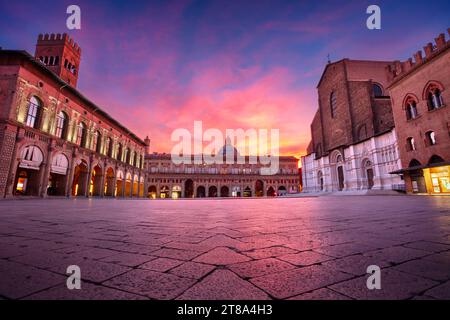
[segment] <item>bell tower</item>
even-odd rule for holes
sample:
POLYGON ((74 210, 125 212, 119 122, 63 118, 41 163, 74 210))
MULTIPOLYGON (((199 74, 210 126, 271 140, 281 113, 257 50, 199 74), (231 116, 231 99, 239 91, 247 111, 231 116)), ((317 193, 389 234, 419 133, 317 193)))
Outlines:
POLYGON ((63 34, 44 34, 46 35, 40 34, 37 41, 35 54, 35 58, 43 63, 49 69, 58 75, 63 80, 73 87, 76 87, 77 83, 81 54, 81 48, 65 33, 63 34))

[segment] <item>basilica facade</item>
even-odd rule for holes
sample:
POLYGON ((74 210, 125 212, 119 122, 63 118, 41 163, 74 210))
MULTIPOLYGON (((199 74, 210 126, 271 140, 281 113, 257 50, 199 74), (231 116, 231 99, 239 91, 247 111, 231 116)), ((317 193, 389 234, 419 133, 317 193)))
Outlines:
MULTIPOLYGON (((450 79, 450 41, 446 40, 446 35, 442 32, 434 41, 427 44, 411 58, 405 61, 358 61, 346 59, 327 65, 318 86, 319 108, 311 124, 311 140, 306 156, 302 157, 303 191, 308 192, 324 192, 364 190, 395 190, 409 193, 442 195, 450 193, 450 113, 448 108, 450 79)), ((446 31, 450 36, 450 28, 446 31)))
POLYGON ((145 180, 144 159, 146 143, 76 89, 81 58, 81 48, 66 34, 39 35, 34 56, 24 51, 14 50, 0 50, 0 198, 28 196, 46 197, 51 196, 68 196, 143 197, 145 193, 145 180))
POLYGON ((385 71, 386 67, 394 63, 389 61, 365 61, 345 59, 327 65, 317 86, 319 106, 311 125, 311 134, 312 138, 307 150, 307 155, 302 158, 303 192, 324 192, 374 190, 390 190, 402 187, 401 177, 390 174, 401 167, 400 158, 390 98, 387 91, 388 79, 385 71))

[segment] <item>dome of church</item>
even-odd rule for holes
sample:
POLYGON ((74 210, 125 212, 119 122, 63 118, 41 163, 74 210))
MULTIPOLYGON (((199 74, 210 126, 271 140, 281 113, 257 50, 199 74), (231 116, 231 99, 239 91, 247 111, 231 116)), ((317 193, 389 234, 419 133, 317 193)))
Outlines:
POLYGON ((226 156, 228 155, 233 157, 239 155, 239 153, 237 149, 231 144, 231 140, 228 136, 223 147, 219 150, 218 154, 223 154, 221 155, 226 156))

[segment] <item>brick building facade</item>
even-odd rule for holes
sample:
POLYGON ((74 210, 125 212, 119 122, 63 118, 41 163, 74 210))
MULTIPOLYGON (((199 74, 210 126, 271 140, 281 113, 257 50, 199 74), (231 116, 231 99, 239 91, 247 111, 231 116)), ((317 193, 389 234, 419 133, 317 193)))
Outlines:
POLYGON ((81 56, 81 50, 75 42, 65 34, 39 36, 34 57, 24 51, 0 50, 0 197, 27 196, 99 196, 138 197, 144 195, 145 173, 143 168, 146 143, 85 97, 76 88, 81 56))
POLYGON ((311 125, 311 133, 312 139, 307 151, 307 155, 302 158, 303 192, 323 192, 365 190, 374 189, 391 189, 397 185, 401 184, 400 178, 389 173, 399 168, 400 164, 397 143, 390 99, 387 93, 388 80, 384 69, 394 62, 349 60, 344 59, 327 65, 317 86, 319 107, 311 125))
MULTIPOLYGON (((404 62, 396 61, 394 65, 388 67, 387 72, 390 83, 388 88, 391 96, 394 117, 398 138, 402 169, 395 172, 404 176, 407 191, 414 193, 443 194, 450 194, 450 105, 450 49, 450 41, 446 41, 445 34, 440 34, 435 40, 435 44, 429 43, 424 47, 425 57, 420 50, 411 58, 404 62)), ((450 36, 450 29, 447 30, 450 36)))
MULTIPOLYGON (((199 164, 192 163, 175 164, 172 160, 170 154, 148 153, 145 159, 145 167, 148 172, 148 196, 152 198, 168 198, 241 197, 252 197, 283 196, 294 193, 298 193, 300 189, 300 182, 298 170, 298 158, 287 156, 278 156, 279 169, 275 175, 262 175, 260 170, 263 166, 259 160, 256 164, 249 160, 249 156, 245 156, 243 162, 225 163, 226 154, 231 152, 231 157, 237 158, 238 152, 228 140, 219 152, 223 154, 224 158, 223 164, 207 164, 203 161, 199 164)), ((199 157, 203 160, 203 154, 199 157)))

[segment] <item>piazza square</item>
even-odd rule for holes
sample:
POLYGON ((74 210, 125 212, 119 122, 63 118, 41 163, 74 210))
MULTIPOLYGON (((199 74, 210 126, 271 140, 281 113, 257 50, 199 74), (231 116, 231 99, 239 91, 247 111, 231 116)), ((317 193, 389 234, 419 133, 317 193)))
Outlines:
POLYGON ((290 198, 139 200, 73 199, 55 199, 44 201, 38 199, 1 201, 0 242, 0 299, 79 299, 240 300, 291 299, 297 300, 400 299, 450 299, 450 196, 348 196, 330 195, 290 198), (369 290, 365 284, 369 275, 365 271, 370 264, 381 267, 381 290, 369 290), (79 266, 81 273, 81 290, 67 289, 67 268, 71 265, 79 266))

